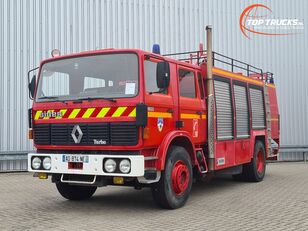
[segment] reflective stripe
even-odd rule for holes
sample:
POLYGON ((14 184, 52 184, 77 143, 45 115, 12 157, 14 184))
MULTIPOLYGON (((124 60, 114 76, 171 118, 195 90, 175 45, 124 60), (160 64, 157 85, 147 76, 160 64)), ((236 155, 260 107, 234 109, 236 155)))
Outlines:
POLYGON ((62 117, 58 116, 54 119, 60 119, 64 116, 67 111, 67 109, 62 109, 63 110, 60 110, 61 115, 62 113, 62 117))
POLYGON ((107 114, 110 109, 110 107, 106 107, 108 108, 102 108, 100 112, 98 113, 97 118, 102 118, 107 114))
POLYGON ((134 108, 128 116, 129 117, 136 117, 136 108, 134 108))
POLYGON ((35 115, 35 116, 34 120, 38 120, 39 119, 42 112, 43 111, 37 111, 35 115))
POLYGON ((202 115, 202 119, 206 119, 206 115, 202 115))
POLYGON ((191 114, 181 113, 181 119, 200 119, 200 115, 195 114, 191 114))
POLYGON ((112 117, 120 117, 124 111, 125 111, 127 107, 118 107, 116 111, 113 113, 112 117))
POLYGON ((172 113, 162 112, 148 112, 148 117, 159 118, 172 118, 172 113))
POLYGON ((83 114, 82 118, 89 118, 93 112, 94 112, 95 108, 88 108, 86 112, 83 114))
MULTIPOLYGON (((102 107, 94 108, 86 108, 84 109, 80 108, 76 108, 69 112, 68 113, 68 109, 53 110, 41 111, 43 110, 37 111, 35 113, 34 118, 35 120, 44 119, 66 119, 64 118, 70 119, 81 118, 85 119, 94 118, 98 118, 113 117, 115 118, 123 116, 126 117, 136 117, 136 109, 137 108, 133 107, 121 106, 123 107, 114 107, 115 111, 113 112, 109 111, 113 108, 109 107, 107 107, 101 108, 102 107), (44 113, 44 115, 50 115, 48 114, 54 115, 50 117, 46 116, 43 118, 41 118, 42 113, 44 113)), ((161 113, 160 112, 159 117, 167 117, 171 118, 171 114, 169 113, 161 113)))
POLYGON ((71 113, 68 118, 71 119, 76 118, 76 117, 80 111, 82 109, 74 109, 71 113))
MULTIPOLYGON (((50 113, 51 113, 55 110, 48 110, 47 113, 47 115, 50 113)), ((48 116, 46 116, 43 118, 45 120, 51 118, 48 116)))

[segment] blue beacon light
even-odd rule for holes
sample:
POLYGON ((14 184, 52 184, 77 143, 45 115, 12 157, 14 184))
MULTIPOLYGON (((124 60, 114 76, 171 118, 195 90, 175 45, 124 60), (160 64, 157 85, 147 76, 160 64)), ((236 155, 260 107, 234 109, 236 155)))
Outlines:
POLYGON ((159 44, 153 44, 152 52, 156 54, 160 54, 160 48, 159 44))

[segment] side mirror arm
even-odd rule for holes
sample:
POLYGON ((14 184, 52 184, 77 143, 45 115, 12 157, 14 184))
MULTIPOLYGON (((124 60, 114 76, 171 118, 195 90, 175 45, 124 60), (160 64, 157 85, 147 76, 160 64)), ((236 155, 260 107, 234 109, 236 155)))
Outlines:
MULTIPOLYGON (((30 79, 30 76, 31 72, 32 72, 38 69, 40 67, 36 67, 28 71, 27 75, 28 81, 28 86, 30 86, 30 81, 31 83, 30 79)), ((32 97, 31 94, 29 89, 29 98, 32 99, 34 98, 32 97)))

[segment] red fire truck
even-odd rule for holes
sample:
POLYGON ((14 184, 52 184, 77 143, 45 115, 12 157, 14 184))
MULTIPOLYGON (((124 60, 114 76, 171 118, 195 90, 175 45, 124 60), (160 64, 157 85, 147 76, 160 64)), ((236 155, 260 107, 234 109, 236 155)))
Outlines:
POLYGON ((158 46, 151 52, 134 49, 104 49, 68 55, 56 55, 52 58, 42 61, 39 68, 38 77, 34 76, 29 84, 30 95, 33 99, 33 105, 29 112, 29 137, 33 139, 37 152, 28 154, 28 170, 41 179, 47 179, 49 175, 62 197, 71 200, 81 200, 90 198, 99 186, 115 185, 130 186, 137 188, 151 187, 154 200, 162 207, 172 209, 182 207, 187 200, 192 187, 193 179, 203 179, 215 173, 230 173, 236 179, 258 182, 263 180, 266 167, 266 160, 277 156, 279 147, 279 116, 273 75, 258 68, 212 51, 211 42, 211 28, 207 27, 207 52, 201 46, 199 51, 161 55, 158 46), (218 68, 220 63, 225 68, 218 68))

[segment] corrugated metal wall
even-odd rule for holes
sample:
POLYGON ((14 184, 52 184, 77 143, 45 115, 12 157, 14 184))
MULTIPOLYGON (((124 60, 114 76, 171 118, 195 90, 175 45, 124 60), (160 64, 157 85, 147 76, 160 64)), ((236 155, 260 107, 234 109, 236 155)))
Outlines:
MULTIPOLYGON (((197 49, 200 41, 205 42, 205 25, 212 24, 214 29, 214 50, 221 53, 237 58, 275 73, 281 117, 281 134, 282 144, 299 145, 308 144, 308 121, 306 117, 308 113, 307 99, 308 95, 308 78, 307 73, 308 47, 307 24, 301 34, 283 37, 275 37, 255 36, 250 41, 242 35, 239 28, 239 17, 244 7, 257 2, 238 0, 234 1, 220 0, 122 0, 116 1, 102 0, 0 0, 0 119, 0 151, 5 152, 9 151, 18 152, 32 149, 32 145, 27 139, 27 110, 30 104, 27 95, 27 83, 26 78, 27 70, 38 65, 39 61, 50 56, 50 51, 54 48, 59 48, 63 54, 108 47, 121 48, 138 48, 150 50, 153 43, 159 43, 163 53, 184 51, 197 49)), ((298 18, 307 23, 308 2, 304 0, 274 0, 270 1, 257 1, 265 4, 271 8, 275 17, 290 18, 298 18)))

